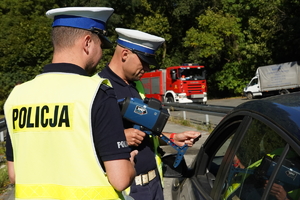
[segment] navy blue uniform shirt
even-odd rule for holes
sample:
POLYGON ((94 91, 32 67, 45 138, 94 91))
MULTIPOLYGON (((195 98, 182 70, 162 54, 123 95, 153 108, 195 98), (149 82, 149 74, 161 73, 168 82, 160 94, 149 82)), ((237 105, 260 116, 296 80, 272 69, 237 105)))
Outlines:
MULTIPOLYGON (((117 143, 119 141, 126 141, 123 125, 122 119, 113 88, 107 86, 102 84, 97 94, 93 103, 92 110, 92 125, 93 137, 96 151, 101 161, 105 161, 121 159, 128 159, 130 156, 130 148, 118 148, 117 143)), ((43 73, 56 72, 79 74, 80 75, 87 76, 87 72, 78 66, 72 64, 64 63, 58 63, 56 64, 49 64, 44 67, 43 73)), ((7 137, 6 150, 7 161, 13 161, 13 151, 11 141, 9 135, 7 137)), ((70 83, 70 88, 72 87, 72 83, 70 83)))
MULTIPOLYGON (((148 135, 146 135, 146 136, 142 142, 138 147, 132 147, 132 149, 137 149, 139 152, 136 157, 135 156, 136 162, 135 167, 137 175, 147 173, 147 172, 156 168, 155 154, 154 154, 152 141, 150 139, 148 135)), ((114 89, 117 99, 122 99, 128 97, 137 98, 141 99, 140 95, 135 87, 135 83, 133 82, 128 85, 126 82, 117 75, 107 66, 99 73, 100 77, 109 79, 114 89)), ((123 120, 124 128, 133 128, 133 124, 127 120, 123 120)))

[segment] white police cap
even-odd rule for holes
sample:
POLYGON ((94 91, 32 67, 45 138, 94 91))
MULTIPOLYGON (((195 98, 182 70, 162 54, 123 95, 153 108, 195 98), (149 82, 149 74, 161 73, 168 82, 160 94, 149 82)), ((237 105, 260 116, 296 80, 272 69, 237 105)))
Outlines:
POLYGON ((106 23, 110 16, 113 14, 114 10, 113 8, 105 7, 66 7, 60 8, 52 9, 46 12, 46 16, 50 18, 54 19, 52 27, 62 26, 78 28, 88 30, 93 32, 97 34, 102 40, 103 48, 111 48, 112 46, 111 42, 105 37, 106 33, 106 23))
POLYGON ((117 39, 117 44, 125 48, 128 48, 139 56, 139 58, 151 65, 157 66, 158 68, 158 64, 155 58, 155 51, 160 47, 163 42, 165 42, 165 39, 160 37, 136 30, 121 28, 117 28, 115 29, 119 36, 118 41, 117 39))

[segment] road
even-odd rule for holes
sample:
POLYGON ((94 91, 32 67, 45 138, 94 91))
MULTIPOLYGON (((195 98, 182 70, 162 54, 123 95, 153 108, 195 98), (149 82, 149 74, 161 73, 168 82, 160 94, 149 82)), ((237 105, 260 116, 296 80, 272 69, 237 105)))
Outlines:
MULTIPOLYGON (((236 98, 220 99, 212 99, 207 101, 207 105, 214 105, 227 106, 231 106, 235 107, 245 102, 250 101, 245 97, 236 97, 236 98)), ((254 99, 252 100, 257 100, 255 99, 254 99)))
MULTIPOLYGON (((193 122, 195 121, 200 124, 212 124, 214 128, 220 121, 221 121, 224 116, 218 116, 206 114, 197 113, 184 111, 172 111, 170 112, 171 116, 180 118, 190 120, 193 122)), ((208 100, 207 105, 208 106, 212 105, 217 106, 228 106, 235 107, 245 102, 250 101, 244 97, 238 97, 240 98, 220 99, 216 99, 208 100)))

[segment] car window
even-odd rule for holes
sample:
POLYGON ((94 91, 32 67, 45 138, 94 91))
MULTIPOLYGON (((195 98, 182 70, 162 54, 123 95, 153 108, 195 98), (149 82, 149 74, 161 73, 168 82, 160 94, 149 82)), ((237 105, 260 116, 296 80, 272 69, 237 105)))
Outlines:
POLYGON ((243 116, 237 116, 230 118, 232 119, 223 123, 219 124, 218 131, 211 135, 207 142, 200 150, 196 157, 194 162, 191 167, 195 173, 195 177, 202 191, 202 195, 207 195, 206 197, 210 196, 212 190, 215 183, 215 178, 217 174, 224 159, 224 156, 230 144, 234 134, 235 134, 240 126, 241 122, 242 122, 243 116))
POLYGON ((214 160, 213 158, 211 165, 210 163, 209 172, 211 173, 215 176, 216 176, 219 168, 221 164, 227 149, 230 143, 231 142, 234 135, 234 132, 233 132, 231 137, 228 138, 219 149, 215 155, 214 160))
POLYGON ((256 78, 257 79, 253 79, 249 85, 250 86, 252 86, 258 84, 258 79, 256 78))
MULTIPOLYGON (((299 155, 296 154, 294 150, 290 149, 286 155, 282 156, 282 163, 279 168, 273 183, 271 184, 271 188, 267 199, 270 200, 274 199, 275 196, 278 199, 283 199, 285 198, 291 200, 298 200, 300 196, 300 162, 299 155)), ((277 164, 280 163, 280 159, 281 159, 279 155, 284 151, 282 149, 278 149, 274 154, 269 156, 265 157, 260 166, 259 171, 265 173, 259 174, 268 180, 272 173, 276 168, 277 164)))
POLYGON ((211 145, 213 150, 208 151, 210 152, 209 156, 214 159, 212 159, 211 163, 209 163, 208 170, 211 173, 215 176, 216 176, 223 159, 226 152, 230 143, 231 143, 232 139, 238 128, 240 126, 241 120, 239 117, 238 119, 234 119, 231 123, 224 125, 225 127, 220 130, 222 130, 221 132, 227 134, 221 134, 216 136, 217 138, 213 139, 214 143, 211 145))
POLYGON ((270 191, 267 199, 283 199, 287 196, 287 199, 299 199, 298 188, 300 188, 299 156, 292 149, 286 150, 288 147, 287 143, 272 129, 265 124, 254 118, 239 145, 230 165, 230 168, 226 178, 226 185, 222 193, 222 199, 235 199, 246 200, 261 199, 269 180, 271 181, 270 186, 270 191), (277 169, 278 169, 274 182, 270 179, 272 172, 277 169), (277 163, 281 163, 280 167, 276 167, 277 163))

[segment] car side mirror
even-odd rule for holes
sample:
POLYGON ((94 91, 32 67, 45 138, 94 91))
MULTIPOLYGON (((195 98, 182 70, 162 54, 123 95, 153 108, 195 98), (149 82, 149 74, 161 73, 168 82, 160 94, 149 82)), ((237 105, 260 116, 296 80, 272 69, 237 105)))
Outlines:
POLYGON ((167 178, 174 178, 187 177, 189 171, 186 163, 184 157, 181 161, 179 165, 178 165, 175 169, 173 165, 175 161, 177 154, 171 154, 167 155, 162 158, 163 166, 163 176, 167 178))

